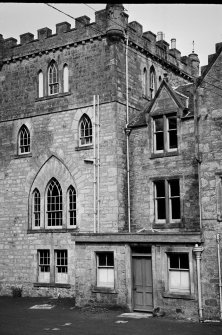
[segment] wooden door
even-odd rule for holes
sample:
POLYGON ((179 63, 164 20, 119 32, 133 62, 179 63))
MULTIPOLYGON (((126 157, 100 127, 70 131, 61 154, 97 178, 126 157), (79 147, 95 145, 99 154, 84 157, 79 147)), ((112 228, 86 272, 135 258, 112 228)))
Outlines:
POLYGON ((134 310, 147 311, 152 311, 153 309, 153 297, 152 274, 152 268, 151 257, 138 256, 134 256, 133 259, 133 298, 134 310))

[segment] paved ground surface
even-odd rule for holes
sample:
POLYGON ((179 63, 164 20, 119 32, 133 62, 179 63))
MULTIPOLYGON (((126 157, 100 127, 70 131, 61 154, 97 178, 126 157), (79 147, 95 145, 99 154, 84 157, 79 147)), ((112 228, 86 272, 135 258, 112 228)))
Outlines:
POLYGON ((119 316, 125 311, 117 310, 109 310, 105 308, 99 308, 87 307, 80 309, 75 307, 72 301, 68 300, 59 301, 48 298, 24 298, 0 297, 0 335, 41 335, 43 334, 76 335, 142 335, 217 335, 222 334, 222 323, 197 323, 185 321, 171 320, 164 317, 159 318, 153 317, 139 319, 119 316), (51 309, 29 309, 36 305, 43 305, 51 309))

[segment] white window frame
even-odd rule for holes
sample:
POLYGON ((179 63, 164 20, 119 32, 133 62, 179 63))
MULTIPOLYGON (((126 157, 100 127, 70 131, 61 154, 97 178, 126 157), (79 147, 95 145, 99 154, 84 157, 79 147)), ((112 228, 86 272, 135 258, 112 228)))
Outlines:
MULTIPOLYGON (((93 144, 93 135, 92 122, 90 118, 87 114, 83 114, 79 122, 79 146, 81 147, 88 146, 93 144), (85 130, 84 129, 84 134, 82 134, 82 129, 81 129, 84 119, 86 120, 89 125, 88 130, 89 128, 88 132, 90 132, 90 135, 86 136, 85 134, 85 130), (88 138, 92 140, 90 140, 88 142, 88 138)), ((86 130, 86 127, 85 128, 86 130)))
POLYGON ((114 252, 110 251, 102 251, 100 252, 96 252, 96 267, 97 265, 96 273, 97 271, 96 279, 97 287, 102 287, 114 289, 115 285, 115 281, 114 264, 114 252), (108 253, 110 255, 112 255, 113 265, 108 265, 107 258, 108 253), (106 256, 106 264, 100 264, 100 258, 98 257, 103 256, 101 255, 106 256), (101 278, 102 276, 106 276, 107 280, 102 281, 101 278), (109 282, 108 280, 109 277, 111 277, 111 279, 109 282))
POLYGON ((67 203, 67 227, 72 228, 76 228, 77 224, 77 199, 76 190, 73 185, 70 185, 67 190, 66 205, 67 203), (75 201, 71 202, 70 201, 70 193, 71 189, 74 193, 73 194, 74 199, 71 199, 75 201), (73 221, 73 224, 71 224, 71 221, 73 221))
POLYGON ((168 114, 170 115, 165 114, 158 116, 153 117, 153 152, 156 154, 161 154, 166 153, 177 152, 178 150, 178 124, 175 129, 169 129, 169 120, 173 118, 175 118, 176 119, 176 123, 177 125, 177 117, 175 113, 171 114, 168 114), (159 150, 157 149, 157 145, 156 134, 161 131, 156 131, 156 120, 158 119, 162 119, 163 121, 163 131, 160 132, 163 133, 163 149, 159 150), (170 148, 170 132, 173 132, 171 131, 176 131, 177 140, 177 144, 176 148, 170 148))
MULTIPOLYGON (((63 213, 64 209, 63 202, 63 193, 62 188, 59 182, 55 177, 51 178, 46 188, 45 197, 45 227, 48 229, 62 229, 63 227, 63 213), (49 197, 50 199, 54 196, 48 196, 49 188, 53 181, 57 182, 56 183, 56 187, 60 189, 59 200, 58 204, 57 202, 57 208, 59 205, 60 209, 56 208, 56 210, 53 210, 53 205, 52 207, 53 201, 52 203, 51 199, 49 203, 49 197), (61 221, 61 224, 55 225, 49 225, 49 213, 53 217, 53 213, 54 215, 55 213, 56 217, 55 220, 61 221), (61 216, 60 218, 56 216, 59 214, 60 212, 61 216), (49 209, 49 205, 51 206, 51 210, 47 210, 49 209)), ((53 218, 50 220, 52 220, 53 223, 53 218)))
POLYGON ((31 137, 30 132, 27 126, 23 124, 20 129, 18 135, 18 154, 21 155, 25 155, 30 153, 31 151, 31 137), (27 151, 23 151, 22 148, 26 148, 27 146, 28 150, 27 151), (27 134, 25 135, 24 136, 24 131, 27 134), (23 143, 26 142, 28 143, 23 143))
POLYGON ((67 64, 65 64, 63 68, 63 90, 64 94, 65 92, 69 92, 69 69, 67 64))
POLYGON ((51 263, 50 265, 51 259, 50 254, 50 250, 46 249, 41 249, 43 250, 38 250, 38 282, 41 283, 50 283, 50 277, 51 263), (49 272, 48 270, 49 268, 49 272))
POLYGON ((165 179, 157 179, 153 181, 154 185, 154 199, 155 219, 155 223, 161 224, 174 223, 179 223, 181 220, 181 191, 180 178, 172 177, 173 178, 165 179), (180 206, 180 218, 176 219, 172 219, 172 200, 176 198, 179 198, 180 206), (165 219, 158 219, 158 208, 159 204, 158 203, 159 199, 165 199, 165 219), (179 185, 179 195, 173 196, 171 196, 171 183, 173 180, 178 181, 179 185), (161 182, 165 184, 164 185, 165 196, 157 196, 157 182, 161 182))
POLYGON ((41 284, 68 284, 69 279, 68 272, 68 250, 66 249, 55 249, 54 252, 52 250, 48 249, 39 249, 38 251, 37 249, 38 269, 37 282, 41 284), (63 257, 58 257, 61 256, 63 257))
POLYGON ((187 258, 188 256, 188 264, 189 264, 189 254, 184 252, 182 253, 169 253, 167 254, 168 258, 168 275, 169 291, 170 293, 189 294, 190 294, 190 272, 189 265, 188 266, 188 268, 182 268, 181 265, 181 258, 186 255, 187 258), (175 268, 170 267, 170 260, 173 255, 177 255, 178 259, 179 267, 175 268), (186 288, 182 283, 186 277, 186 281, 187 279, 186 288), (179 281, 180 282, 180 284, 173 284, 173 279, 175 283, 175 281, 179 281), (178 276, 179 274, 179 280, 176 277, 176 280, 171 277, 175 276, 174 277, 178 276))
POLYGON ((44 96, 44 82, 43 73, 41 69, 38 74, 38 97, 41 98, 44 96))
POLYGON ((66 250, 55 250, 55 283, 60 283, 64 284, 68 283, 68 251, 66 250))
POLYGON ((55 95, 59 93, 59 76, 57 64, 54 62, 53 62, 49 65, 48 72, 48 95, 50 96, 55 95), (55 77, 54 79, 54 72, 56 76, 55 77), (51 73, 52 71, 52 75, 51 73))

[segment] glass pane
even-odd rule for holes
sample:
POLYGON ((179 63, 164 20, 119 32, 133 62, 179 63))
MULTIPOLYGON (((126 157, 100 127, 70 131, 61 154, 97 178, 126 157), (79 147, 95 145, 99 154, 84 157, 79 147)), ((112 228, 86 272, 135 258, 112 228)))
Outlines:
POLYGON ((165 197, 165 184, 164 180, 160 180, 160 181, 155 182, 156 188, 156 197, 165 197))
POLYGON ((161 131, 162 133, 163 131, 163 126, 164 128, 163 123, 163 118, 159 118, 155 119, 155 132, 161 131))
POLYGON ((107 253, 107 266, 114 266, 114 258, 113 253, 107 253))
POLYGON ((175 268, 179 269, 179 254, 175 254, 173 253, 169 255, 170 264, 170 268, 175 268))
POLYGON ((189 269, 189 259, 188 254, 181 254, 180 257, 180 268, 183 269, 189 269))
POLYGON ((187 291, 189 290, 189 272, 187 271, 182 271, 181 273, 180 271, 181 277, 181 289, 187 291))
POLYGON ((164 138, 163 133, 157 133, 155 134, 156 138, 156 146, 155 150, 163 150, 164 148, 164 138))
POLYGON ((114 287, 114 270, 113 268, 109 268, 107 269, 98 269, 98 280, 97 284, 98 286, 109 287, 114 287))
POLYGON ((170 149, 174 149, 177 148, 177 131, 173 130, 169 132, 169 147, 170 149))
POLYGON ((166 218, 166 213, 165 202, 165 198, 163 199, 158 199, 157 202, 157 219, 160 220, 165 220, 166 218))
POLYGON ((169 118, 168 119, 168 127, 169 131, 171 129, 176 129, 177 127, 177 121, 176 117, 171 117, 169 118))
POLYGON ((180 219, 180 198, 172 198, 171 201, 171 206, 172 214, 171 212, 172 218, 173 219, 180 219))
POLYGON ((169 181, 170 189, 170 195, 173 196, 179 196, 180 194, 179 180, 177 179, 173 179, 175 180, 171 180, 169 181))
POLYGON ((169 286, 171 290, 174 289, 174 290, 177 289, 179 290, 180 288, 180 271, 170 271, 169 274, 169 286))
POLYGON ((98 255, 98 265, 101 266, 106 266, 106 254, 105 253, 101 253, 99 254, 98 255))

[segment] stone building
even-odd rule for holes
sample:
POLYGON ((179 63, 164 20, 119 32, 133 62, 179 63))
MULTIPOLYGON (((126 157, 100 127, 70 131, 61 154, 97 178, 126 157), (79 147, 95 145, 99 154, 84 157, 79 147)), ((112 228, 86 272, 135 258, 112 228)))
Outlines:
POLYGON ((108 4, 105 9, 95 13, 95 22, 91 23, 87 16, 77 18, 73 29, 68 22, 57 23, 55 35, 49 28, 39 29, 37 39, 29 32, 20 36, 20 44, 13 38, 5 39, 0 34, 0 202, 0 249, 0 295, 9 295, 19 288, 24 296, 72 297, 78 306, 89 303, 126 306, 129 310, 150 311, 161 309, 167 315, 197 319, 220 318, 219 269, 217 259, 222 216, 222 152, 220 94, 221 62, 221 44, 216 45, 216 55, 210 56, 208 66, 204 68, 199 78, 199 57, 193 52, 188 56, 181 56, 174 38, 169 46, 162 33, 143 32, 143 27, 137 22, 130 22, 121 4, 108 4))

